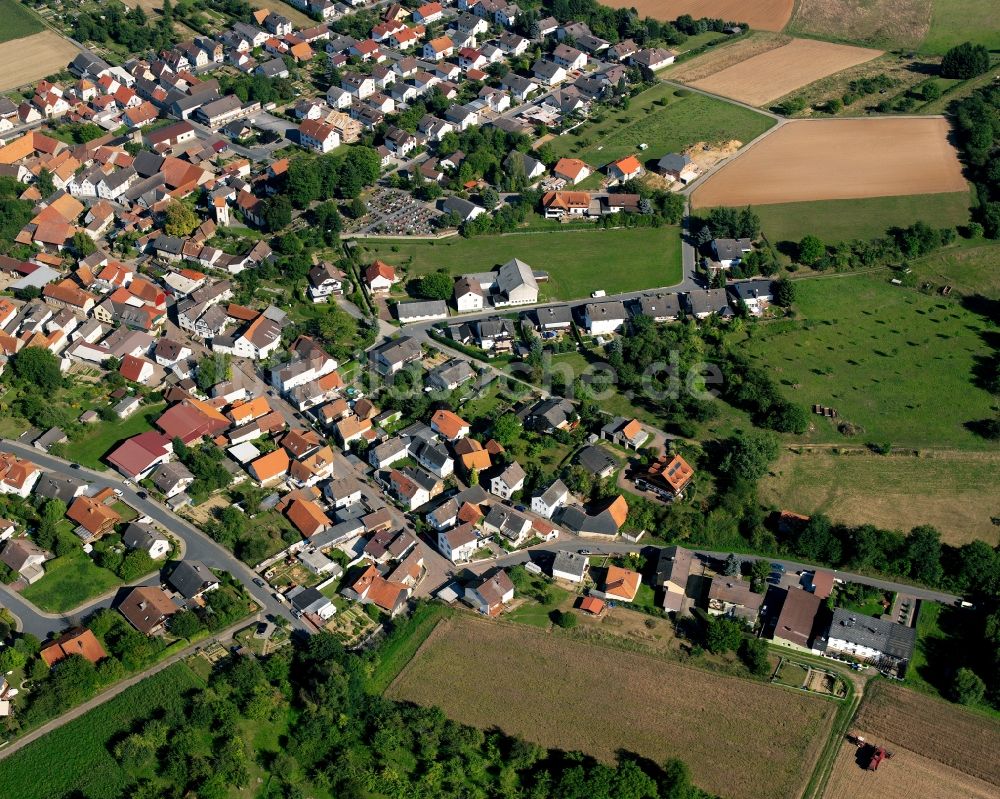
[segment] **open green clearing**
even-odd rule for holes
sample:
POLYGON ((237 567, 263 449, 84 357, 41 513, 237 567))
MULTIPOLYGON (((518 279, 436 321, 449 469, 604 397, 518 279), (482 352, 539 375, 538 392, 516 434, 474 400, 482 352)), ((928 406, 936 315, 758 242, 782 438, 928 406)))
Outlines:
POLYGON ((165 409, 165 402, 140 407, 136 413, 127 419, 104 423, 99 423, 80 438, 70 443, 69 448, 76 462, 93 469, 105 470, 107 466, 100 460, 123 440, 151 429, 154 421, 165 409))
POLYGON ((1000 244, 980 240, 970 241, 960 240, 962 247, 951 248, 909 263, 919 283, 930 282, 937 286, 951 285, 955 291, 965 295, 979 294, 992 299, 1000 299, 1000 244))
POLYGON ((880 528, 907 531, 920 524, 931 524, 939 530, 944 541, 957 546, 980 538, 993 546, 1000 544, 1000 529, 990 521, 1000 499, 1000 454, 980 452, 934 452, 926 457, 900 456, 882 456, 860 451, 838 454, 825 451, 796 453, 789 451, 782 454, 760 485, 761 498, 765 504, 806 514, 823 513, 835 521, 851 525, 872 524, 880 528))
POLYGON ((44 25, 17 0, 0 0, 0 18, 4 19, 0 29, 0 42, 10 41, 31 35, 44 30, 44 25))
POLYGON ((951 227, 967 224, 969 219, 970 196, 967 192, 841 200, 832 200, 755 206, 754 210, 760 218, 763 232, 770 242, 776 244, 783 241, 798 241, 807 234, 816 235, 827 244, 883 236, 888 228, 894 226, 905 227, 917 221, 924 221, 934 227, 951 227))
POLYGON ((379 259, 404 269, 408 278, 416 278, 443 267, 456 276, 464 273, 487 271, 516 257, 531 265, 534 269, 549 272, 550 280, 539 284, 540 300, 588 298, 593 291, 603 289, 609 294, 673 285, 682 279, 679 228, 672 226, 655 229, 577 230, 466 238, 456 237, 437 241, 367 240, 359 244, 362 260, 368 262, 379 259))
POLYGON ((109 750, 109 743, 131 729, 133 723, 175 703, 186 691, 205 686, 185 664, 176 664, 144 680, 103 705, 51 732, 4 761, 0 770, 0 798, 5 799, 50 799, 69 795, 84 796, 88 799, 114 799, 122 794, 127 784, 145 775, 125 772, 109 750))
POLYGON ((112 572, 96 565, 92 558, 77 544, 71 548, 68 553, 45 563, 45 576, 37 582, 25 588, 21 596, 46 612, 65 612, 122 584, 122 580, 112 572))
POLYGON ((966 41, 982 44, 991 50, 1000 49, 1000 24, 998 24, 998 8, 995 0, 934 0, 930 29, 922 44, 921 50, 942 54, 952 47, 966 41))
POLYGON ((989 352, 985 339, 993 327, 986 319, 964 308, 958 298, 944 298, 889 284, 886 275, 836 275, 797 282, 797 318, 757 326, 743 346, 746 352, 771 372, 786 397, 806 407, 816 403, 837 409, 837 421, 814 416, 814 428, 801 441, 863 444, 868 441, 887 442, 895 446, 918 447, 932 446, 984 450, 992 446, 965 428, 966 422, 988 418, 993 415, 991 395, 971 382, 976 358, 989 352), (842 421, 864 428, 853 438, 846 438, 836 427, 842 421))
POLYGON ((631 99, 628 110, 604 111, 600 121, 586 123, 572 132, 558 136, 549 143, 558 156, 577 157, 597 167, 632 154, 637 154, 652 164, 666 153, 681 151, 699 142, 719 143, 735 139, 745 144, 758 136, 776 123, 771 118, 739 106, 666 84, 660 84, 631 99), (637 146, 644 142, 649 149, 640 153, 637 146))

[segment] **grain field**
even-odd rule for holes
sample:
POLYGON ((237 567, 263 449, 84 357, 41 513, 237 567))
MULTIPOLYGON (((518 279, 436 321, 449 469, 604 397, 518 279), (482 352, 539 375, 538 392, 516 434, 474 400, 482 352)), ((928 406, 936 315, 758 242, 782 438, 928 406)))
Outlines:
POLYGON ((826 738, 835 707, 833 702, 761 683, 713 674, 649 656, 603 648, 523 626, 477 620, 465 614, 441 623, 387 692, 390 697, 441 708, 452 719, 483 728, 497 727, 545 746, 585 752, 610 763, 622 748, 661 763, 672 756, 688 763, 695 782, 707 791, 734 799, 782 799, 800 794, 826 738))

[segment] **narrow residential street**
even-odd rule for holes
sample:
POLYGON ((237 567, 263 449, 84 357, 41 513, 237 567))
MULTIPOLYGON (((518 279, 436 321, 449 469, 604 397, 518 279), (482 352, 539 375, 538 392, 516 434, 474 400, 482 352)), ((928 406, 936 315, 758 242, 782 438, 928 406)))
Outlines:
MULTIPOLYGON (((268 590, 253 584, 254 572, 231 553, 195 527, 152 499, 143 499, 114 472, 101 473, 75 465, 68 461, 45 454, 29 445, 2 438, 0 442, 0 451, 11 452, 29 460, 50 471, 80 480, 99 488, 109 487, 122 491, 122 499, 139 513, 150 517, 158 526, 184 543, 187 558, 202 561, 212 568, 225 570, 244 583, 246 589, 268 614, 287 618, 295 628, 309 632, 309 628, 301 621, 293 617, 285 605, 277 601, 268 590)), ((49 632, 61 631, 66 625, 62 616, 47 617, 22 599, 13 610, 21 619, 25 630, 44 638, 49 632)))

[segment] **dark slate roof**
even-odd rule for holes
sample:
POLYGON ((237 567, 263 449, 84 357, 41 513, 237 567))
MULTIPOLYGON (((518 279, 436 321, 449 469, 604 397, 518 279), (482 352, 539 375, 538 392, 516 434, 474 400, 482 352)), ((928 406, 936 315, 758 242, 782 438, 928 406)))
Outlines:
POLYGON ((887 655, 903 660, 909 660, 913 655, 916 637, 916 629, 907 626, 861 614, 842 608, 836 608, 827 638, 836 638, 865 647, 877 650, 887 655))
POLYGON ((187 599, 194 598, 212 584, 219 582, 207 565, 200 561, 184 560, 179 563, 169 577, 169 583, 183 596, 187 599))

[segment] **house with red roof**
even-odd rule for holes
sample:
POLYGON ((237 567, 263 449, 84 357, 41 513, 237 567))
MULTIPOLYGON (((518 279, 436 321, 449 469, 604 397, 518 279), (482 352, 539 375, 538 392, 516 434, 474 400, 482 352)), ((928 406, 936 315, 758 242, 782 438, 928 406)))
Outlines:
POLYGON ((118 471, 129 479, 141 479, 147 476, 158 466, 168 461, 174 450, 171 437, 156 431, 148 431, 124 440, 108 457, 108 462, 118 471))
POLYGON ((384 294, 389 292, 394 284, 398 283, 400 279, 397 275, 395 268, 381 260, 377 260, 369 266, 368 266, 364 273, 364 281, 369 290, 373 294, 384 294))
POLYGON ((637 178, 643 174, 644 169, 638 158, 633 154, 612 163, 608 167, 608 176, 611 181, 622 183, 637 178))

